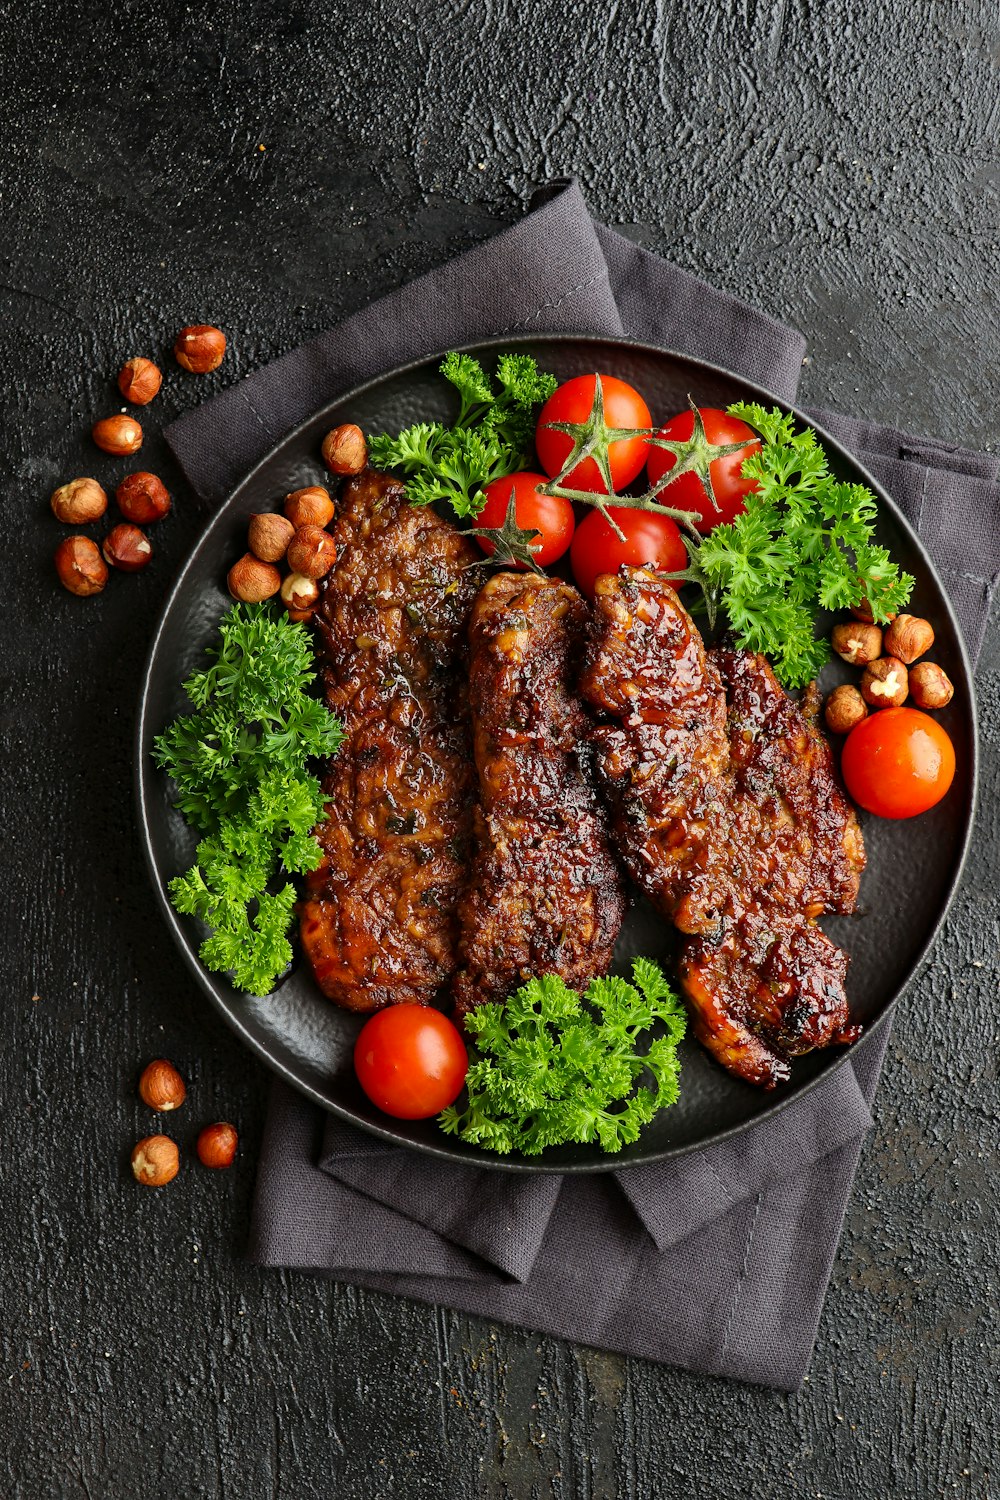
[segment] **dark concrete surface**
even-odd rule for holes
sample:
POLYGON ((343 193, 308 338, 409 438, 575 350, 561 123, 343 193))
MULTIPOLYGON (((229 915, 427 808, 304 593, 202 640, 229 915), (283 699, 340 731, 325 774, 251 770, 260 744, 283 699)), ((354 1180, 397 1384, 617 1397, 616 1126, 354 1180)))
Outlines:
POLYGON ((171 365, 142 459, 175 482, 156 434, 170 416, 406 278, 516 218, 537 179, 576 171, 595 212, 644 243, 803 328, 811 344, 801 395, 975 446, 997 440, 998 309, 997 158, 1000 44, 995 3, 868 0, 649 0, 591 8, 494 0, 322 6, 273 0, 101 5, 0 3, 2 483, 7 619, 2 667, 5 970, 0 1087, 0 1495, 11 1500, 189 1497, 674 1497, 879 1500, 997 1495, 997 932, 1000 635, 994 622, 979 669, 985 765, 978 839, 961 895, 925 974, 901 1008, 806 1387, 794 1398, 702 1379, 297 1275, 261 1274, 240 1261, 267 1081, 193 991, 152 903, 135 833, 130 787, 133 705, 150 632, 171 579, 202 520, 181 486, 149 571, 82 602, 55 590, 48 557, 60 533, 45 506, 54 484, 80 472, 113 482, 125 464, 96 455, 86 435, 93 417, 116 408, 113 372, 133 352, 164 354, 182 322, 218 321, 232 349, 219 375, 196 380, 171 365), (150 1125, 133 1092, 140 1063, 162 1052, 188 1075, 189 1103, 175 1125, 185 1145, 208 1118, 231 1117, 243 1132, 238 1168, 214 1177, 191 1166, 163 1193, 139 1191, 127 1175, 128 1148, 150 1125))

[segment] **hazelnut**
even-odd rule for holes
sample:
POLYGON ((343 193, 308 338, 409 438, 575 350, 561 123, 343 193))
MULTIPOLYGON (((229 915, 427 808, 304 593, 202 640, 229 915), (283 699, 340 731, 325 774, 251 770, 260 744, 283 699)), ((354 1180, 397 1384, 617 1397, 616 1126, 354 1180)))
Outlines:
POLYGON ((70 592, 80 597, 88 597, 104 590, 109 574, 96 543, 87 537, 76 535, 64 538, 55 551, 54 560, 60 583, 70 592))
POLYGON ((836 688, 828 695, 824 707, 824 717, 826 725, 831 732, 840 735, 846 735, 869 714, 864 700, 857 688, 851 685, 843 685, 836 688))
POLYGON ((159 391, 162 383, 162 375, 157 365, 149 359, 137 357, 129 360, 122 367, 117 378, 118 389, 125 400, 133 404, 145 405, 152 401, 159 391))
POLYGON ((170 1062, 164 1059, 155 1059, 146 1066, 139 1079, 138 1090, 141 1099, 151 1109, 164 1112, 171 1111, 183 1104, 186 1094, 186 1087, 180 1074, 170 1062))
POLYGON ((343 424, 329 431, 322 442, 322 457, 330 471, 337 475, 355 475, 363 470, 367 462, 367 445, 361 428, 354 424, 343 424))
POLYGON ((102 419, 95 423, 92 429, 92 436, 96 445, 107 453, 118 456, 136 453, 142 447, 143 433, 140 424, 132 417, 123 413, 102 419))
POLYGON ((879 708, 899 706, 904 703, 908 695, 907 669, 903 662, 893 656, 885 656, 869 664, 862 675, 861 684, 861 695, 869 705, 879 708))
POLYGON ((326 527, 333 518, 335 507, 327 489, 321 486, 310 486, 291 493, 287 496, 283 507, 285 515, 297 530, 306 525, 326 527))
MULTIPOLYGON (((874 623, 874 616, 870 602, 867 597, 863 597, 859 605, 850 607, 850 613, 858 621, 869 624, 874 623)), ((895 614, 889 614, 883 618, 881 623, 883 626, 896 618, 895 614)))
POLYGON ((123 478, 116 491, 116 501, 122 513, 129 521, 141 524, 150 524, 164 517, 171 509, 170 495, 161 480, 153 474, 145 471, 137 471, 123 478))
POLYGON ((306 609, 286 608, 286 615, 288 620, 294 623, 304 623, 310 621, 315 613, 313 609, 306 609))
POLYGON ((336 546, 331 535, 320 527, 313 525, 306 525, 297 530, 288 548, 287 555, 288 564, 293 573, 304 574, 307 578, 317 579, 323 577, 330 569, 336 559, 336 546))
POLYGON ((140 1140, 133 1149, 131 1156, 132 1170, 137 1182, 156 1187, 167 1184, 175 1178, 179 1170, 179 1153, 177 1145, 168 1136, 154 1135, 140 1140))
POLYGON ((185 370, 198 374, 211 372, 218 368, 225 354, 226 338, 221 330, 211 325, 189 325, 182 329, 175 340, 174 353, 178 363, 185 370))
POLYGON ((249 603, 262 602, 277 593, 281 584, 281 575, 277 567, 270 563, 259 559, 248 552, 235 563, 228 573, 227 584, 230 594, 239 601, 249 603))
POLYGON ((910 668, 909 675, 909 691, 914 703, 922 709, 937 709, 946 706, 952 699, 954 692, 953 684, 944 671, 936 664, 929 662, 922 662, 910 668))
POLYGON ((56 489, 50 499, 50 505, 53 513, 58 520, 66 524, 81 525, 99 519, 107 509, 107 494, 101 485, 93 478, 81 477, 72 480, 56 489))
POLYGON ((311 612, 319 597, 319 586, 313 578, 297 573, 291 573, 284 580, 281 586, 281 597, 290 612, 311 612))
POLYGON ((909 665, 925 654, 933 645, 935 637, 933 628, 927 619, 906 614, 901 614, 895 618, 885 631, 884 640, 884 648, 888 654, 909 665))
POLYGON ((285 517, 276 513, 259 513, 251 516, 248 531, 248 542, 250 550, 259 560, 272 563, 278 562, 284 557, 295 530, 294 524, 285 517))
POLYGON ((238 1134, 234 1127, 227 1122, 219 1122, 208 1126, 199 1133, 196 1145, 197 1155, 204 1166, 214 1169, 228 1168, 234 1160, 238 1142, 238 1134))
POLYGON ((839 624, 834 626, 831 636, 831 640, 834 651, 847 662, 856 665, 865 665, 882 655, 882 630, 878 625, 859 622, 855 624, 839 624))
POLYGON ((101 550, 105 561, 120 571, 131 573, 139 571, 147 566, 151 559, 152 553, 151 545, 142 530, 133 524, 123 522, 113 527, 102 543, 101 550))

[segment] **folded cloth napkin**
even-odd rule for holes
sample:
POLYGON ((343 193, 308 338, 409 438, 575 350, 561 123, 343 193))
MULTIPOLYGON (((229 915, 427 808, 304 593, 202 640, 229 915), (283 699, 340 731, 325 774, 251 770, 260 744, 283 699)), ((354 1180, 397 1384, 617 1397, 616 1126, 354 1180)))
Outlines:
MULTIPOLYGON (((888 1036, 885 1028, 853 1049, 849 1063, 778 1114, 749 1131, 680 1160, 602 1174, 523 1177, 421 1157, 346 1126, 276 1082, 261 1154, 249 1254, 258 1264, 301 1268, 675 1365, 793 1391, 805 1373, 888 1036)), ((591 220, 576 184, 563 182, 542 190, 531 212, 512 228, 375 303, 176 422, 166 434, 193 487, 208 501, 220 501, 289 430, 359 382, 413 358, 490 336, 548 331, 627 336, 719 364, 793 401, 806 343, 799 334, 591 220)), ((836 434, 889 489, 930 549, 949 587, 973 655, 980 644, 1000 558, 1000 462, 835 414, 817 412, 816 419, 836 434)))

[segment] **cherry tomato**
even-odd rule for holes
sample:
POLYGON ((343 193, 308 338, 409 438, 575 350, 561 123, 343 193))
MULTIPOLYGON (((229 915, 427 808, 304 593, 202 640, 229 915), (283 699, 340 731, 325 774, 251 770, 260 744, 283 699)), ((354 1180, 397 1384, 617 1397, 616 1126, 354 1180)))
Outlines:
MULTIPOLYGON (((586 424, 592 412, 597 376, 592 374, 576 377, 562 384, 545 403, 539 416, 535 440, 539 459, 548 476, 556 476, 572 452, 573 440, 570 435, 546 429, 546 424, 553 421, 586 424)), ((634 388, 613 376, 602 373, 600 377, 603 391, 605 425, 610 428, 651 428, 652 422, 647 404, 634 388)), ((618 491, 631 482, 641 471, 646 460, 647 444, 644 438, 614 440, 608 448, 613 490, 618 491)), ((606 493, 606 488, 594 459, 587 458, 573 468, 563 482, 567 488, 606 493)))
MULTIPOLYGON (((534 560, 541 567, 547 566, 567 552, 574 531, 575 519, 572 505, 566 498, 541 494, 537 487, 548 483, 546 475, 524 471, 491 482, 483 488, 488 500, 474 523, 478 527, 501 527, 505 519, 512 488, 515 495, 515 521, 524 530, 538 530, 541 540, 532 543, 534 560)), ((490 556, 494 551, 494 543, 488 538, 478 538, 482 549, 490 556)))
POLYGON ((936 805, 945 795, 954 779, 955 755, 951 739, 939 722, 922 711, 907 707, 893 707, 878 711, 856 725, 845 740, 841 764, 844 781, 852 798, 863 808, 883 818, 900 819, 919 814, 936 805))
POLYGON ((381 1110, 398 1119, 424 1119, 435 1115, 455 1100, 463 1085, 468 1066, 467 1052, 460 1032, 446 1016, 433 1008, 414 1004, 391 1005, 371 1016, 359 1033, 354 1050, 354 1064, 359 1083, 370 1100, 381 1110))
POLYGON ((581 589, 588 597, 593 598, 596 578, 603 573, 615 573, 621 565, 648 566, 657 571, 671 573, 682 571, 687 565, 687 552, 678 527, 672 520, 655 512, 615 505, 611 513, 625 535, 624 543, 599 511, 593 509, 576 529, 571 548, 571 561, 574 575, 581 589))
MULTIPOLYGON (((694 472, 686 472, 659 494, 658 498, 666 505, 695 513, 700 517, 697 523, 698 530, 705 533, 717 524, 731 521, 745 510, 745 496, 757 488, 756 481, 744 479, 740 471, 747 456, 761 448, 759 438, 748 425, 715 408, 699 408, 708 443, 725 445, 746 440, 747 448, 712 460, 709 467, 710 480, 720 510, 715 510, 709 502, 701 481, 694 472)), ((689 410, 672 418, 656 435, 676 442, 690 439, 694 430, 694 412, 689 410)), ((653 486, 672 469, 677 461, 676 457, 666 450, 650 446, 646 466, 653 486)))

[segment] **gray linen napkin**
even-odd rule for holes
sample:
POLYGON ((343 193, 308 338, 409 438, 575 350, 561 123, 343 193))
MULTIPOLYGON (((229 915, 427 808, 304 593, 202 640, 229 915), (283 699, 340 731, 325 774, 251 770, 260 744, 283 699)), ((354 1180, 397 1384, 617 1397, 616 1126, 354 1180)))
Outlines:
MULTIPOLYGON (((751 1131, 675 1163, 629 1168, 610 1174, 520 1177, 423 1158, 347 1127, 276 1082, 261 1156, 249 1254, 259 1264, 303 1268, 679 1366, 794 1390, 806 1369, 888 1036, 885 1029, 854 1049, 849 1063, 788 1108, 751 1131)), ((167 437, 194 488, 208 501, 218 501, 293 427, 355 384, 410 359, 483 337, 545 330, 632 337, 717 363, 793 400, 806 344, 799 334, 593 222, 575 183, 543 189, 532 212, 512 228, 384 298, 174 423, 167 437)), ((825 412, 815 417, 841 438, 888 488, 928 545, 950 589, 973 655, 980 643, 1000 557, 1000 461, 825 412)))

